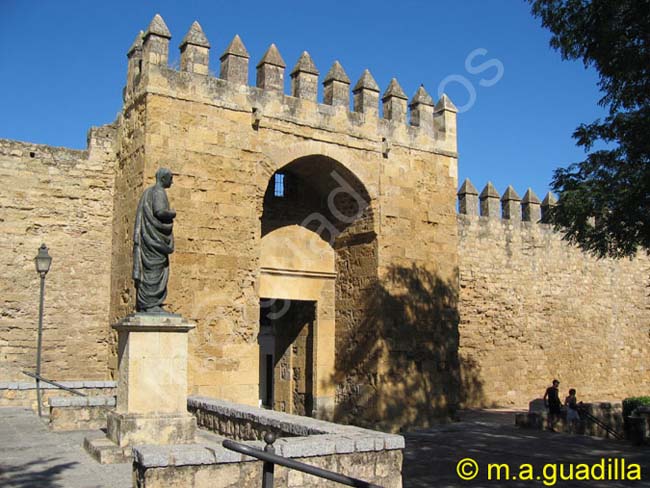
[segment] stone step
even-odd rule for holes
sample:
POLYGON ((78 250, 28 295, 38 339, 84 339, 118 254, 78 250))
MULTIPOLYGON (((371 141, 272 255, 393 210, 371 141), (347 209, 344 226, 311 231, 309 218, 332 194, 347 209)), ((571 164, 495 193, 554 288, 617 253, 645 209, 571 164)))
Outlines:
POLYGON ((116 464, 129 463, 133 462, 132 447, 120 447, 107 438, 103 431, 99 431, 85 437, 84 442, 84 448, 92 458, 101 464, 116 464))

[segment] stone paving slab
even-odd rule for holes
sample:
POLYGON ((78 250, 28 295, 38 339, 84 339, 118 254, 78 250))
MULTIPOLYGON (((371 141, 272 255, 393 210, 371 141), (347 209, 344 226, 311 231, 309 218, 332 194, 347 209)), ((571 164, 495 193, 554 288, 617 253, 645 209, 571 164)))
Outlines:
MULTIPOLYGON (((650 487, 650 447, 635 447, 631 443, 587 437, 514 428, 514 411, 467 411, 462 413, 460 422, 405 434, 406 446, 404 453, 403 488, 444 487, 545 487, 541 481, 487 481, 484 471, 486 463, 507 463, 513 467, 529 462, 538 470, 546 463, 594 463, 603 458, 624 457, 628 463, 639 463, 642 467, 642 482, 606 481, 558 481, 553 487, 572 487, 619 488, 626 486, 650 487), (456 463, 464 457, 472 457, 479 463, 480 473, 474 481, 461 481, 456 474, 456 463)), ((125 488, 131 486, 131 464, 99 465, 82 450, 83 439, 90 432, 50 432, 31 410, 20 408, 0 408, 0 487, 85 488, 125 488)), ((219 444, 222 438, 211 433, 200 431, 198 438, 200 444, 219 444)))
POLYGON ((83 439, 90 431, 62 432, 50 432, 45 425, 45 420, 41 420, 28 408, 0 408, 0 485, 4 488, 34 488, 126 488, 132 486, 130 463, 115 465, 100 465, 83 451, 83 439))
POLYGON ((443 425, 420 431, 405 434, 406 448, 404 452, 403 488, 437 487, 441 488, 472 487, 542 487, 546 486, 569 487, 616 488, 627 486, 650 487, 650 446, 635 446, 628 442, 576 435, 519 429, 514 426, 515 412, 505 410, 461 411, 461 422, 443 425), (546 463, 595 463, 604 458, 623 458, 629 463, 641 464, 642 481, 611 481, 601 480, 579 481, 563 481, 558 479, 555 484, 544 485, 543 480, 527 481, 486 480, 486 463, 509 463, 511 470, 526 462, 532 464, 536 474, 541 472, 546 463), (479 475, 473 481, 462 481, 456 473, 456 464, 466 456, 478 461, 479 475))

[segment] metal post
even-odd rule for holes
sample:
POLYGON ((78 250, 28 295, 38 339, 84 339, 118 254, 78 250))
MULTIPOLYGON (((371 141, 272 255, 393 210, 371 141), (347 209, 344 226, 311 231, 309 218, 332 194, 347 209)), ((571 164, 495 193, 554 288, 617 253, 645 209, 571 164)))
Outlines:
MULTIPOLYGON (((274 480, 274 463, 268 461, 264 461, 263 466, 263 471, 262 488, 273 488, 274 480)), ((275 454, 275 450, 273 444, 276 439, 274 433, 269 432, 264 435, 264 440, 266 444, 264 451, 268 453, 275 454)))
MULTIPOLYGON (((38 332, 37 347, 36 370, 36 375, 40 376, 41 372, 41 360, 42 340, 43 318, 44 298, 45 276, 46 273, 40 272, 40 294, 39 317, 38 332)), ((36 381, 38 409, 38 414, 40 418, 42 415, 40 379, 37 376, 36 381)))

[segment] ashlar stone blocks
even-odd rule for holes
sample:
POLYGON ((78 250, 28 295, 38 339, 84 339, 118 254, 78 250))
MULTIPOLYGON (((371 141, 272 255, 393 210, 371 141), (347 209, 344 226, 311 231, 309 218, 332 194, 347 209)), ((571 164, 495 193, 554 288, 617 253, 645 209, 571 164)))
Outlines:
POLYGON ((127 317, 112 327, 119 333, 119 364, 117 406, 116 411, 109 413, 107 421, 109 438, 119 446, 138 444, 163 444, 193 442, 196 422, 187 411, 187 333, 195 326, 178 315, 137 313, 127 317))

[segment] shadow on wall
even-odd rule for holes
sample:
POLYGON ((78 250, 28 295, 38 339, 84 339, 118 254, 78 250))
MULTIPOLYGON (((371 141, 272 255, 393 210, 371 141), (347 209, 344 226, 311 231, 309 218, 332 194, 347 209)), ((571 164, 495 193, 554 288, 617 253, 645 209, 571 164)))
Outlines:
POLYGON ((335 373, 333 381, 337 389, 336 421, 394 431, 416 427, 425 427, 445 419, 454 418, 459 405, 467 403, 481 403, 483 395, 482 385, 474 363, 464 363, 459 356, 458 306, 458 292, 453 286, 430 271, 415 266, 409 267, 391 267, 383 280, 379 281, 364 294, 365 317, 352 329, 340 332, 348 336, 341 342, 347 346, 337 352, 335 373))

